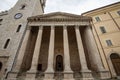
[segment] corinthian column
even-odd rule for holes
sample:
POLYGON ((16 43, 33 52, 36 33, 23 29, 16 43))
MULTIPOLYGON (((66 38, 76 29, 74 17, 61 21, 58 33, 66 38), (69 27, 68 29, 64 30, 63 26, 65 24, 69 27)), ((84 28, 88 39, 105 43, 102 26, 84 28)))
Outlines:
POLYGON ((27 78, 35 78, 37 71, 38 62, 40 53, 41 42, 42 38, 42 34, 43 30, 42 31, 42 26, 40 26, 39 29, 36 42, 34 51, 32 60, 32 64, 30 69, 27 73, 27 78))
POLYGON ((47 70, 45 72, 45 78, 46 80, 51 79, 53 79, 54 75, 53 65, 54 53, 54 45, 55 35, 54 26, 51 26, 50 40, 49 46, 48 59, 48 63, 47 70))
POLYGON ((65 79, 69 78, 69 79, 73 78, 73 73, 70 66, 70 59, 69 46, 68 39, 67 26, 63 26, 63 34, 64 48, 64 77, 65 79))
POLYGON ((77 43, 79 55, 80 59, 81 67, 81 73, 83 78, 90 78, 88 79, 93 78, 90 70, 88 70, 87 64, 85 56, 85 54, 83 46, 81 37, 80 33, 79 26, 75 26, 75 30, 77 43))
POLYGON ((12 71, 12 73, 11 71, 8 75, 8 77, 12 78, 16 78, 19 72, 22 65, 22 63, 24 56, 27 46, 28 41, 29 39, 31 27, 29 26, 26 31, 22 44, 19 51, 18 56, 16 60, 16 63, 12 71))
POLYGON ((72 72, 71 68, 70 67, 70 59, 69 46, 68 39, 67 26, 64 26, 63 30, 64 28, 63 32, 64 46, 64 63, 65 65, 64 72, 72 72))
POLYGON ((93 55, 95 63, 97 66, 98 73, 101 79, 104 79, 109 78, 109 72, 104 69, 102 62, 100 57, 99 52, 97 48, 97 46, 95 42, 95 40, 93 36, 92 29, 91 30, 90 26, 87 26, 85 30, 85 35, 86 39, 87 47, 90 53, 88 54, 93 55))

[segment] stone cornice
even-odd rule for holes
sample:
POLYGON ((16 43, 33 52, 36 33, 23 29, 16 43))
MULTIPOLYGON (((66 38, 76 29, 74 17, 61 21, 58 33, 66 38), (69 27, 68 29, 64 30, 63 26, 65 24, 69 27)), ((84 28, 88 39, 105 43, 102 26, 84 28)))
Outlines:
POLYGON ((97 15, 103 13, 104 13, 118 9, 120 9, 120 2, 118 2, 105 6, 92 10, 91 10, 87 12, 81 14, 87 16, 92 16, 97 15))
POLYGON ((62 12, 55 12, 51 13, 45 14, 34 16, 28 18, 38 17, 42 18, 45 17, 43 18, 53 16, 59 15, 63 16, 61 15, 66 16, 73 17, 77 18, 82 16, 80 15, 73 14, 62 12))
POLYGON ((8 15, 8 11, 2 11, 4 12, 0 12, 0 16, 8 15))
POLYGON ((86 18, 88 19, 84 18, 78 19, 70 19, 60 18, 48 19, 35 18, 27 20, 30 22, 35 22, 33 21, 37 22, 35 21, 40 22, 38 21, 43 22, 49 22, 47 21, 52 22, 59 22, 68 21, 66 22, 70 21, 68 22, 73 21, 91 21, 91 17, 90 19, 86 18))

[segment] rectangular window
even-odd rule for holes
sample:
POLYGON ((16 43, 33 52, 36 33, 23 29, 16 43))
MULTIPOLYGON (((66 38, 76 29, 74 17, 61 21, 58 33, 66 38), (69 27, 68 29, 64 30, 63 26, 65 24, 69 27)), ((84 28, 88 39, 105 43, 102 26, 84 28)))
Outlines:
POLYGON ((4 49, 6 49, 7 48, 10 41, 10 39, 7 39, 6 44, 5 42, 4 49))
POLYGON ((120 11, 118 11, 117 12, 120 16, 120 11))
POLYGON ((102 33, 106 33, 106 30, 104 26, 101 26, 100 29, 102 33))
POLYGON ((111 40, 106 40, 107 46, 112 46, 112 44, 111 40))
POLYGON ((0 26, 2 23, 3 19, 0 19, 0 26))
POLYGON ((97 22, 100 21, 101 21, 99 17, 95 17, 95 18, 97 22))
POLYGON ((19 32, 21 28, 22 25, 19 25, 16 32, 19 32))

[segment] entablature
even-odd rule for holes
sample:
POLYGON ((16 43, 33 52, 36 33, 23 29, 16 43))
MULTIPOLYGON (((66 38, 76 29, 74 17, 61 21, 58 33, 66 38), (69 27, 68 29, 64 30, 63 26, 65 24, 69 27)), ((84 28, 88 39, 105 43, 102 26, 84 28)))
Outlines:
POLYGON ((93 20, 91 19, 93 18, 84 16, 72 14, 60 12, 54 12, 56 13, 52 13, 35 16, 31 17, 28 18, 29 23, 30 22, 89 22, 93 20))

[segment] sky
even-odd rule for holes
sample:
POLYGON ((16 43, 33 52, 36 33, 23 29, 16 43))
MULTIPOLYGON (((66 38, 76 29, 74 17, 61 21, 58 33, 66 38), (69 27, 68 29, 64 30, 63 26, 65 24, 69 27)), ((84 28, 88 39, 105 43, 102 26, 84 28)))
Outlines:
MULTIPOLYGON (((116 2, 120 2, 120 0, 47 0, 45 9, 45 13, 55 12, 60 11, 61 12, 65 12, 77 14, 80 14, 94 9, 108 5, 116 2)), ((15 3, 19 0, 0 0, 0 12, 3 11, 8 10, 15 5, 15 3)))

